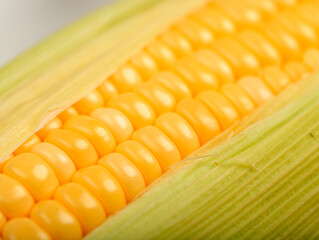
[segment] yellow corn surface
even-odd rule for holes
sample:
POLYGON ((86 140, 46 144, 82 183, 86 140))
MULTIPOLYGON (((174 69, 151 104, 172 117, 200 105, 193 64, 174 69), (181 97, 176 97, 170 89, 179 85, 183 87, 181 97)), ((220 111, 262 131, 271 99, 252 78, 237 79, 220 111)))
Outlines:
POLYGON ((171 167, 284 90, 288 86, 319 69, 319 17, 313 9, 319 9, 319 3, 315 1, 255 0, 213 1, 174 25, 151 42, 128 61, 123 64, 96 89, 57 116, 15 150, 4 164, 0 164, 0 238, 9 239, 80 239, 102 223, 109 216, 123 208, 145 188, 171 167))

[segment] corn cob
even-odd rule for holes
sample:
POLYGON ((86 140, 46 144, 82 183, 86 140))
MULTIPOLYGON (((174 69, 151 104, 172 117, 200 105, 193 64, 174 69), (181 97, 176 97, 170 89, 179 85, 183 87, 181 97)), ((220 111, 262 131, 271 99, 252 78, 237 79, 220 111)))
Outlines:
POLYGON ((318 31, 318 19, 306 16, 302 10, 310 6, 319 7, 316 2, 294 4, 286 7, 286 2, 265 1, 257 2, 246 0, 242 5, 235 1, 225 4, 220 1, 212 2, 183 19, 149 43, 143 49, 122 65, 97 88, 55 117, 15 150, 1 166, 0 209, 0 231, 5 239, 29 237, 35 239, 80 239, 102 223, 106 218, 124 207, 130 202, 146 187, 177 163, 264 104, 292 83, 301 79, 319 68, 318 31), (67 216, 68 223, 58 217, 58 213, 67 216))

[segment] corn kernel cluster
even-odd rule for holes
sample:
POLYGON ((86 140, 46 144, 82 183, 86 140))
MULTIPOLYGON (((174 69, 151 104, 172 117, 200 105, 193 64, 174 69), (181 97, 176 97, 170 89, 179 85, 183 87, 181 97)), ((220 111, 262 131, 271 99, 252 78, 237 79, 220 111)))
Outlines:
POLYGON ((4 164, 0 165, 0 238, 9 239, 80 239, 102 223, 109 216, 123 208, 147 186, 178 162, 282 91, 290 84, 319 69, 319 3, 314 0, 301 2, 285 0, 230 0, 226 3, 218 0, 212 2, 174 25, 121 66, 96 89, 52 120, 14 151, 4 164))

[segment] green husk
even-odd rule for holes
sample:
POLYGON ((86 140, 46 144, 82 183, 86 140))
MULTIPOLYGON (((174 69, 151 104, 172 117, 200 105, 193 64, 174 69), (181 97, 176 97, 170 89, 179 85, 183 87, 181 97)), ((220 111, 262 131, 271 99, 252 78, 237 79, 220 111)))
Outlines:
POLYGON ((28 51, 6 66, 0 72, 0 162, 38 129, 64 109, 75 102, 96 87, 112 73, 116 68, 172 24, 204 4, 208 0, 160 0, 122 0, 102 9, 75 23, 54 35, 28 51))
POLYGON ((296 88, 291 89, 244 121, 243 126, 246 130, 231 138, 219 142, 212 150, 206 151, 206 155, 194 157, 180 167, 176 167, 173 174, 168 174, 139 198, 117 214, 111 217, 103 224, 87 236, 85 240, 96 239, 309 239, 318 237, 319 221, 319 93, 319 76, 315 74, 312 78, 299 85, 301 92, 296 88), (270 114, 272 114, 260 121, 256 121, 270 114), (297 98, 294 102, 286 105, 290 101, 297 98), (255 123, 247 128, 248 123, 255 123))

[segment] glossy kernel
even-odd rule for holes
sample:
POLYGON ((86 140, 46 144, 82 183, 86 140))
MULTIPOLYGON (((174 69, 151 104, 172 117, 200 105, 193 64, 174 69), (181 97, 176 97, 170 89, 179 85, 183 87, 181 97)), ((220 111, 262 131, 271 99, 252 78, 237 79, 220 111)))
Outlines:
POLYGON ((301 49, 299 44, 293 36, 281 26, 276 22, 272 21, 261 25, 258 29, 260 33, 264 34, 267 37, 275 44, 275 46, 283 57, 283 60, 290 60, 297 59, 300 55, 300 53, 301 49))
POLYGON ((197 98, 199 100, 212 112, 219 122, 223 130, 227 129, 229 127, 237 121, 239 120, 239 116, 236 109, 235 108, 227 98, 220 93, 215 91, 207 91, 198 95, 197 98))
POLYGON ((170 111, 171 111, 175 108, 176 102, 176 101, 173 94, 167 89, 159 83, 155 81, 148 81, 141 84, 136 87, 135 92, 137 93, 148 101, 148 102, 152 107, 157 115, 170 111))
POLYGON ((141 143, 149 149, 158 161, 161 167, 163 172, 167 171, 169 167, 181 160, 181 156, 179 151, 176 146, 168 136, 162 131, 158 128, 153 126, 146 126, 148 127, 141 128, 135 131, 132 137, 132 139, 137 141, 141 143))
POLYGON ((206 8, 199 10, 195 15, 195 17, 209 27, 217 36, 221 36, 224 34, 229 34, 234 33, 236 29, 236 25, 235 25, 233 20, 225 14, 215 8, 206 8))
POLYGON ((197 61, 209 68, 215 73, 218 80, 221 84, 221 85, 230 82, 234 82, 235 80, 234 73, 232 68, 230 64, 219 54, 209 49, 203 49, 194 54, 197 61))
POLYGON ((58 118, 54 118, 45 125, 37 132, 37 136, 42 140, 50 133, 56 129, 60 129, 62 126, 62 121, 58 118))
POLYGON ((178 24, 177 25, 177 29, 182 33, 190 40, 191 40, 192 44, 197 48, 208 46, 214 41, 215 37, 212 31, 207 27, 195 18, 191 17, 187 18, 187 19, 183 20, 178 24))
POLYGON ((173 29, 166 32, 162 35, 161 40, 165 43, 171 48, 173 49, 178 57, 181 57, 190 55, 192 53, 193 49, 192 45, 188 39, 179 32, 173 29))
POLYGON ((255 103, 258 107, 262 105, 274 97, 274 94, 270 88, 260 79, 256 77, 252 76, 248 76, 242 78, 238 80, 238 84, 243 88, 255 103))
POLYGON ((93 146, 84 136, 79 133, 70 130, 64 129, 58 129, 50 134, 45 138, 45 142, 51 143, 59 148, 65 152, 72 160, 77 168, 78 169, 92 165, 96 163, 98 159, 98 156, 93 146))
POLYGON ((121 185, 125 193, 127 202, 129 202, 139 193, 146 187, 145 182, 143 176, 136 166, 128 159, 123 155, 119 153, 112 153, 105 156, 100 159, 98 163, 107 169, 117 180, 121 185))
POLYGON ((58 117, 62 122, 65 122, 70 118, 74 116, 75 116, 79 115, 78 111, 72 106, 70 106, 59 114, 58 117))
POLYGON ((133 124, 134 128, 139 128, 144 126, 151 125, 154 121, 156 116, 154 111, 147 101, 135 93, 124 93, 110 100, 108 104, 108 107, 117 109, 125 114, 133 124))
POLYGON ((62 184, 70 181, 73 175, 76 171, 76 168, 73 162, 67 154, 59 148, 52 144, 44 142, 35 145, 30 151, 30 152, 35 154, 38 156, 48 164, 52 169, 55 173, 61 185, 62 184))
POLYGON ((22 153, 29 152, 32 147, 36 144, 42 141, 41 140, 36 134, 33 134, 33 135, 19 146, 14 152, 15 155, 21 154, 22 153))
POLYGON ((89 114, 95 109, 99 107, 103 107, 104 105, 104 101, 103 97, 99 91, 95 90, 90 93, 74 104, 74 106, 78 111, 81 114, 87 115, 89 114))
POLYGON ((130 138, 130 137, 133 133, 134 129, 130 121, 123 113, 116 109, 110 108, 98 108, 92 112, 90 116, 102 122, 108 127, 115 139, 117 143, 119 143, 130 138))
POLYGON ((211 112, 199 101, 195 99, 185 99, 179 102, 176 108, 176 112, 184 118, 191 126, 197 134, 201 145, 202 145, 211 140, 221 132, 221 130, 218 122, 211 112))
POLYGON ((241 117, 243 117, 247 115, 253 111, 256 107, 254 102, 251 99, 247 93, 242 89, 240 85, 236 84, 225 84, 222 88, 222 92, 231 102, 236 108, 241 117))
POLYGON ((248 30, 241 32, 238 36, 242 44, 246 46, 257 56, 260 61, 261 65, 265 66, 270 65, 276 64, 280 64, 282 60, 281 56, 279 52, 273 44, 265 37, 261 34, 256 31, 248 30))
POLYGON ((52 239, 50 235, 42 229, 39 225, 29 218, 17 218, 9 221, 5 226, 2 232, 2 234, 5 240, 50 240, 52 239))
POLYGON ((0 174, 0 210, 6 217, 11 218, 27 216, 29 212, 34 204, 34 201, 31 195, 26 188, 13 178, 3 174, 0 174))
POLYGON ((158 40, 155 40, 149 44, 148 45, 146 49, 152 56, 156 61, 159 67, 159 69, 164 69, 169 67, 173 65, 177 60, 177 58, 174 52, 164 43, 160 40, 156 39, 158 40))
POLYGON ((265 82, 275 93, 279 93, 291 83, 291 81, 288 75, 278 67, 276 66, 270 66, 272 67, 267 67, 261 70, 259 74, 260 78, 262 78, 265 82))
POLYGON ((256 7, 247 5, 248 4, 244 4, 240 1, 234 0, 230 0, 228 4, 224 4, 223 2, 217 2, 219 7, 226 13, 227 13, 236 24, 237 25, 241 27, 252 26, 261 21, 262 17, 261 12, 257 11, 256 7))
POLYGON ((146 185, 148 185, 154 181, 156 179, 162 175, 162 171, 160 166, 159 163, 154 156, 145 146, 138 142, 133 140, 129 140, 121 143, 116 147, 115 151, 122 154, 123 155, 129 159, 139 170, 142 174, 144 178, 146 185))
POLYGON ((113 151, 116 145, 115 140, 111 132, 104 123, 97 120, 91 117, 80 115, 81 116, 76 116, 70 119, 65 123, 64 128, 74 131, 79 133, 89 140, 92 145, 93 145, 99 156, 105 155, 113 151))
POLYGON ((309 48, 311 49, 307 49, 303 55, 303 61, 310 69, 314 71, 318 71, 319 69, 319 50, 315 48, 309 48))
POLYGON ((58 179, 53 171, 47 163, 34 153, 23 153, 13 158, 4 166, 3 173, 14 178, 20 182, 30 191, 33 196, 37 201, 51 198, 55 190, 59 185, 58 179))
POLYGON ((162 130, 177 146, 181 154, 182 158, 184 158, 200 147, 200 144, 197 135, 193 129, 178 113, 166 113, 161 115, 156 119, 155 126, 162 130))
POLYGON ((147 51, 143 50, 141 50, 134 56, 130 59, 131 63, 136 67, 143 78, 146 79, 150 78, 151 76, 159 70, 158 64, 157 63, 151 55, 147 51))
POLYGON ((309 74, 309 71, 307 67, 304 63, 296 61, 290 61, 286 63, 284 67, 284 71, 288 74, 292 81, 296 82, 297 81, 301 80, 309 74))
POLYGON ((133 65, 129 63, 126 63, 121 65, 115 73, 111 76, 109 80, 113 83, 120 93, 128 92, 133 90, 138 84, 142 82, 142 79, 140 75, 136 69, 133 65))
POLYGON ((197 94, 205 90, 210 90, 219 88, 218 87, 218 82, 215 75, 213 71, 199 62, 195 59, 190 58, 186 58, 181 60, 174 66, 173 71, 181 76, 185 82, 194 94, 197 94))
POLYGON ((73 182, 77 183, 83 186, 93 193, 96 198, 101 202, 107 215, 113 214, 124 207, 125 207, 126 203, 126 199, 125 194, 121 186, 114 176, 105 168, 101 166, 95 165, 87 168, 83 168, 76 173, 73 178, 73 182))
POLYGON ((32 210, 30 216, 33 221, 37 223, 48 233, 55 239, 64 240, 78 240, 82 239, 82 235, 83 235, 81 226, 79 222, 71 212, 65 207, 60 203, 54 200, 46 200, 37 203, 32 210))
POLYGON ((260 69, 260 65, 259 61, 255 55, 247 48, 243 45, 237 40, 233 38, 229 37, 225 37, 217 42, 213 46, 216 51, 227 59, 231 64, 234 70, 235 76, 239 77, 250 74, 256 73, 260 69))
POLYGON ((117 95, 118 95, 118 91, 114 85, 109 80, 105 80, 98 88, 98 90, 101 94, 103 98, 105 103, 106 103, 113 97, 117 95))
POLYGON ((60 186, 55 193, 54 198, 72 212, 79 221, 83 229, 85 234, 89 233, 91 231, 102 223, 106 218, 104 210, 101 204, 86 188, 79 184, 75 183, 67 183, 67 184, 60 186))
POLYGON ((171 72, 167 71, 163 71, 158 73, 153 76, 151 80, 158 82, 161 84, 173 93, 176 100, 177 101, 179 101, 185 98, 192 97, 192 93, 188 86, 187 85, 178 75, 174 74, 171 72))

